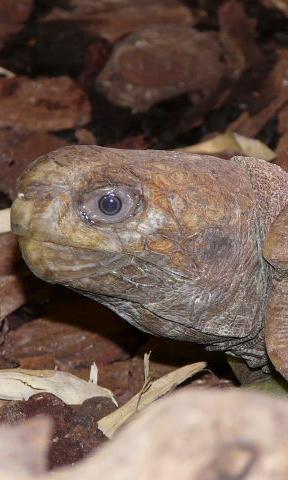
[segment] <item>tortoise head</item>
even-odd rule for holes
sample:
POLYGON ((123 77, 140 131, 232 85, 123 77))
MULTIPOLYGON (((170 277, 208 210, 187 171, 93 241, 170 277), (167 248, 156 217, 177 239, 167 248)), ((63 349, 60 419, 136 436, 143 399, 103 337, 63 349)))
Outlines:
MULTIPOLYGON (((253 193, 249 179, 239 163, 211 157, 172 152, 119 150, 94 146, 72 146, 66 147, 39 158, 26 171, 19 181, 17 197, 12 208, 13 231, 18 234, 23 257, 36 275, 45 280, 66 285, 102 302, 145 331, 177 338, 216 344, 223 349, 255 336, 255 328, 260 330, 261 302, 266 289, 258 245, 258 234, 253 193)), ((263 345, 258 353, 263 356, 263 345)))

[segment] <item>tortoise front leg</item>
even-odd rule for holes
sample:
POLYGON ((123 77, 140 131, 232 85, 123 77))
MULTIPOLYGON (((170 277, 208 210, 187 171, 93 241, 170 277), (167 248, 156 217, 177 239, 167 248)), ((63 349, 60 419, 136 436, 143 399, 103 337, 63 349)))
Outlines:
POLYGON ((284 378, 281 375, 274 371, 269 373, 264 373, 261 368, 256 369, 252 369, 248 367, 247 363, 242 359, 234 357, 227 355, 227 360, 235 376, 240 383, 242 388, 269 393, 274 395, 283 396, 283 395, 287 396, 288 392, 288 384, 284 378))

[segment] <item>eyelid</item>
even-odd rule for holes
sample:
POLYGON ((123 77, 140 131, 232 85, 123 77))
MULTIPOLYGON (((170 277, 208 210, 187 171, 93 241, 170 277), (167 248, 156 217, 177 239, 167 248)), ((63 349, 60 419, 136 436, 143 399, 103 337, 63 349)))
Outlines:
POLYGON ((77 200, 77 210, 80 217, 84 222, 89 224, 92 226, 106 226, 110 224, 115 224, 123 222, 138 213, 140 208, 143 204, 143 195, 139 188, 126 185, 108 185, 84 192, 77 200), (106 215, 99 209, 98 202, 102 196, 109 194, 110 192, 116 195, 121 199, 122 205, 122 209, 116 214, 112 216, 106 215))

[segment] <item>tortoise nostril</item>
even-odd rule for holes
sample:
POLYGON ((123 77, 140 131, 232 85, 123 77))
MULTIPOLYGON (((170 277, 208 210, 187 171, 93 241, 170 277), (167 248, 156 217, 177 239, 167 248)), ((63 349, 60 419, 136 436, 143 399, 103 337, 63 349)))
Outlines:
POLYGON ((12 228, 12 232, 16 234, 17 235, 21 235, 23 231, 23 229, 22 225, 19 225, 19 223, 13 223, 12 228))

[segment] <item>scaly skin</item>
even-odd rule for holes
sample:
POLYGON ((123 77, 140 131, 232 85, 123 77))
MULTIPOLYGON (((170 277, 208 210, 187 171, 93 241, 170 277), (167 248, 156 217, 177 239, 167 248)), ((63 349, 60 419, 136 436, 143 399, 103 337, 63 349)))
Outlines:
POLYGON ((118 150, 93 146, 74 146, 63 148, 42 157, 32 164, 19 181, 17 198, 12 206, 12 219, 13 231, 18 234, 23 257, 36 275, 49 282, 63 284, 99 301, 139 328, 152 334, 204 343, 211 349, 223 350, 245 359, 250 367, 265 367, 268 361, 264 337, 265 317, 274 269, 263 257, 263 242, 272 223, 288 201, 288 175, 278 167, 253 158, 235 157, 229 161, 210 156, 158 151, 140 151, 118 150), (103 187, 120 188, 121 192, 132 192, 134 205, 128 217, 116 223, 110 223, 111 217, 88 223, 81 213, 85 195, 92 195, 103 187))

